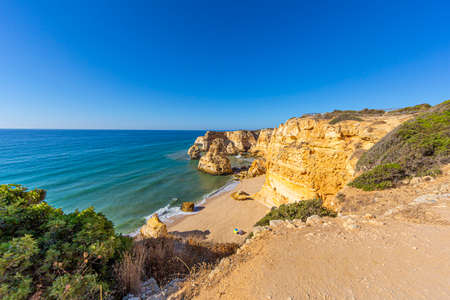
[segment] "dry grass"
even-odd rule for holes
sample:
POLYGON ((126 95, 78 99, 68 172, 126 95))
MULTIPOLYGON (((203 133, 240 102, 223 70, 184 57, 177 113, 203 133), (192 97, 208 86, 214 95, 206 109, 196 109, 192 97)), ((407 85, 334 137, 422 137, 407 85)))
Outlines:
POLYGON ((146 254, 145 249, 141 243, 136 243, 133 247, 130 252, 126 252, 121 262, 115 266, 115 272, 117 280, 119 284, 119 289, 123 295, 129 292, 135 295, 139 295, 141 282, 145 275, 145 267, 147 252, 146 254))
POLYGON ((147 279, 151 277, 155 278, 159 285, 163 285, 176 278, 184 278, 189 275, 191 276, 204 269, 208 269, 218 262, 222 258, 228 256, 234 253, 239 246, 234 243, 217 243, 207 242, 194 238, 184 239, 172 237, 164 237, 166 238, 148 239, 135 242, 132 250, 125 255, 121 263, 116 266, 116 277, 119 284, 118 288, 122 296, 130 292, 136 295, 140 293, 140 285, 142 280, 147 279))

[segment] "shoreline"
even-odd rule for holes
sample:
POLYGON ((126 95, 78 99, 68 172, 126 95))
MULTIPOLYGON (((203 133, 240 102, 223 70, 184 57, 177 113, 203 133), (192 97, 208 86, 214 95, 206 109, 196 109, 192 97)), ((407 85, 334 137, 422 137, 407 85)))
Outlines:
POLYGON ((244 179, 240 181, 230 190, 222 189, 222 191, 203 200, 197 204, 198 211, 191 213, 175 215, 171 217, 165 222, 167 226, 168 232, 176 236, 198 238, 218 242, 242 242, 250 231, 251 232, 254 224, 270 210, 263 202, 257 199, 244 201, 238 201, 231 198, 231 193, 241 190, 245 191, 252 195, 259 191, 265 180, 265 175, 252 178, 244 179), (233 232, 234 227, 241 230, 245 233, 239 236, 233 232))

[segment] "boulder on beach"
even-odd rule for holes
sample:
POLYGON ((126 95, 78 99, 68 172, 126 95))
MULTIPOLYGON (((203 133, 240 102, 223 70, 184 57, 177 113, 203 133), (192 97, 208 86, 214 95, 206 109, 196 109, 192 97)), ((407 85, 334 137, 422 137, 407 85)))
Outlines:
POLYGON ((141 227, 140 232, 143 238, 155 238, 167 236, 167 229, 166 224, 165 224, 159 219, 158 214, 155 213, 150 219, 148 219, 147 223, 141 227))
POLYGON ((194 202, 183 202, 181 206, 181 210, 185 212, 193 212, 195 207, 194 202))
POLYGON ((231 196, 234 199, 240 201, 248 200, 252 200, 251 196, 247 193, 244 191, 240 190, 240 191, 232 193, 231 196))

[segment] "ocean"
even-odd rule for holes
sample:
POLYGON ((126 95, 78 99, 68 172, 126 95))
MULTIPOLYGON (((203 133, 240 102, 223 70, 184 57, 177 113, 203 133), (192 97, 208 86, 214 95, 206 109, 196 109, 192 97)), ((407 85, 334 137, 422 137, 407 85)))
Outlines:
MULTIPOLYGON (((204 131, 103 130, 18 130, 0 129, 0 184, 20 184, 30 188, 41 188, 47 190, 47 202, 56 208, 62 208, 64 212, 71 212, 92 206, 98 211, 103 213, 112 221, 119 232, 126 234, 135 232, 153 212, 157 212, 166 220, 173 215, 182 213, 179 208, 182 201, 202 202, 210 195, 228 189, 234 184, 230 176, 213 176, 199 172, 196 168, 198 161, 190 161, 186 152, 197 136, 204 135, 204 131)), ((234 166, 249 164, 250 160, 238 156, 231 159, 234 166)))

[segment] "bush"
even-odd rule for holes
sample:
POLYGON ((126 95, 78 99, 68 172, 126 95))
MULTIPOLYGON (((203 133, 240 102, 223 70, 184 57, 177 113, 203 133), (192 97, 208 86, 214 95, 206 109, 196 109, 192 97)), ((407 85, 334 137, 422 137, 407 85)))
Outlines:
POLYGON ((389 114, 403 114, 412 113, 423 112, 431 108, 431 105, 429 104, 423 103, 425 104, 419 104, 414 106, 406 107, 400 109, 394 110, 389 112, 389 114))
POLYGON ((81 211, 65 214, 59 209, 53 208, 44 201, 46 191, 40 190, 34 190, 30 191, 19 185, 0 185, 0 299, 26 299, 35 293, 39 294, 47 299, 85 299, 96 298, 100 292, 94 290, 101 285, 106 291, 113 280, 111 271, 114 263, 120 259, 123 252, 131 246, 131 239, 115 234, 112 222, 107 219, 103 214, 97 213, 91 208, 81 211))
POLYGON ((335 217, 336 213, 323 207, 321 199, 314 199, 312 200, 306 200, 288 204, 283 204, 278 207, 273 207, 269 213, 267 214, 254 225, 259 226, 265 226, 270 224, 270 220, 289 220, 300 219, 304 222, 310 216, 314 215, 318 215, 322 217, 326 216, 335 217))
POLYGON ((338 123, 342 121, 349 120, 362 121, 362 119, 352 114, 342 114, 332 119, 329 123, 330 124, 334 124, 338 123))
POLYGON ((356 117, 371 116, 382 115, 386 112, 384 110, 374 109, 370 109, 366 108, 364 109, 359 111, 353 110, 333 110, 335 111, 314 115, 318 118, 323 119, 332 119, 337 118, 343 115, 351 116, 356 117))
POLYGON ((430 175, 435 176, 439 174, 441 165, 450 162, 450 100, 435 106, 423 113, 404 123, 392 131, 361 156, 356 166, 357 170, 365 172, 349 184, 355 187, 370 189, 382 189, 392 187, 401 179, 408 177, 430 175), (379 173, 383 171, 388 172, 384 176, 379 173), (401 166, 400 169, 392 168, 392 166, 401 166), (385 178, 381 182, 380 178, 385 178))
POLYGON ((362 174, 352 181, 349 185, 367 191, 377 190, 381 190, 393 187, 397 181, 401 180, 405 177, 405 173, 401 165, 395 163, 382 165, 377 166, 371 170, 362 174))

